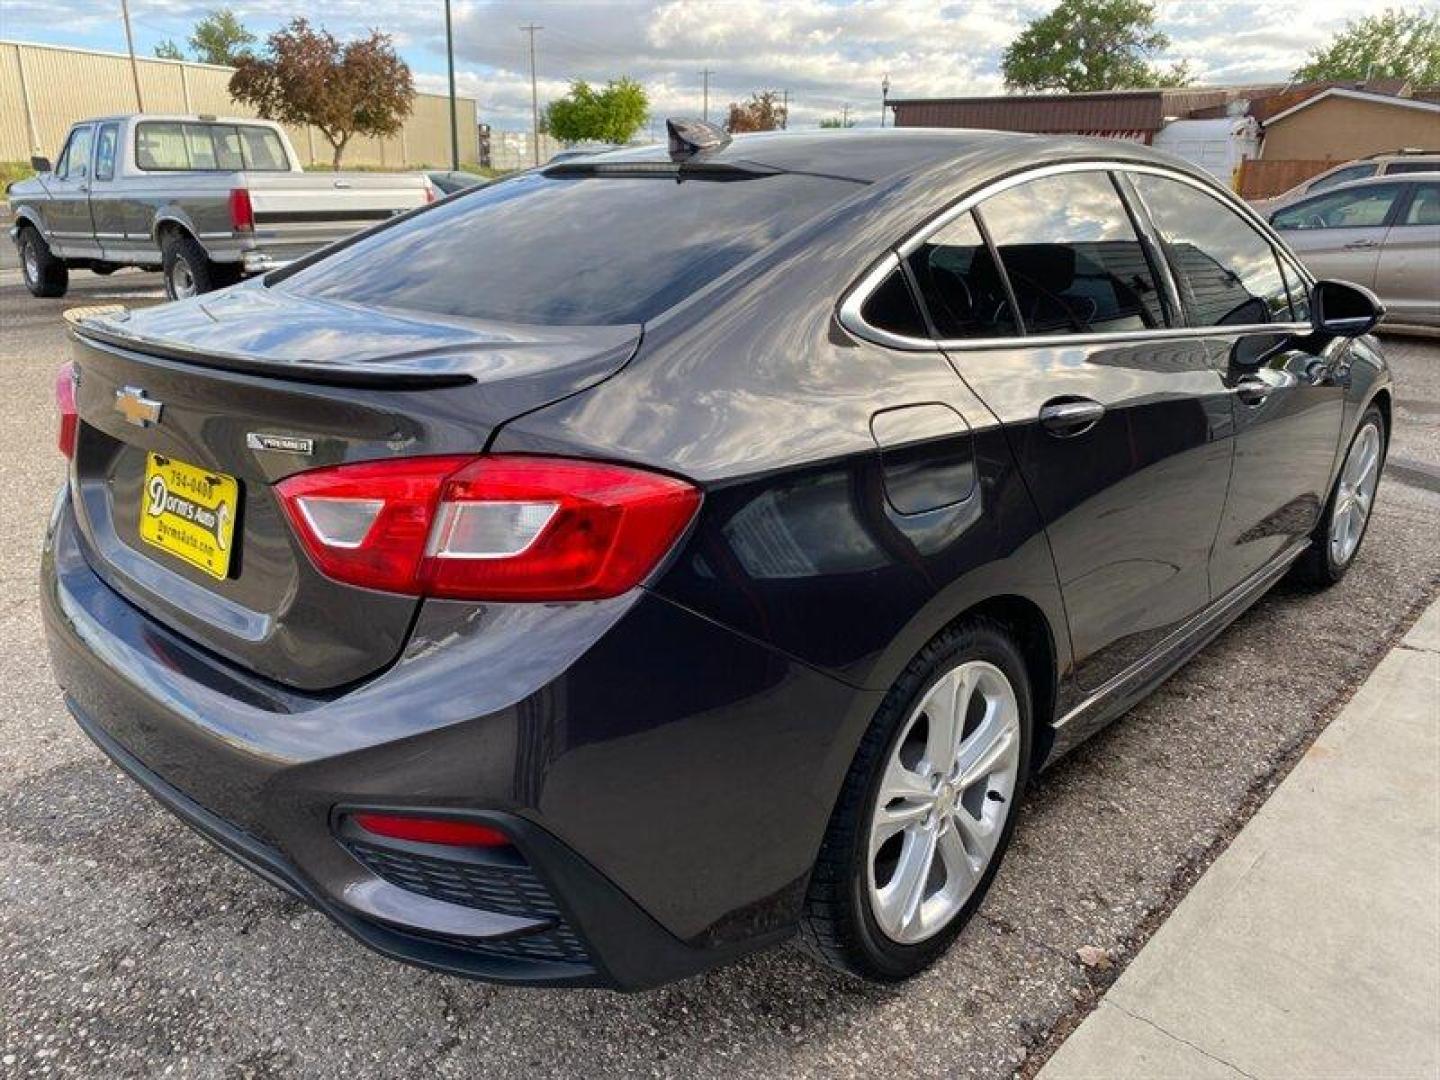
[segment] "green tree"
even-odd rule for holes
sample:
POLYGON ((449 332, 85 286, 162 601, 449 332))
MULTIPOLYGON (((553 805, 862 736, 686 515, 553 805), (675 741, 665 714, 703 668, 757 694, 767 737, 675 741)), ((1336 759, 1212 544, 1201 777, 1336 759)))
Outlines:
POLYGON ((1293 72, 1292 80, 1300 82, 1359 80, 1385 76, 1402 78, 1416 85, 1440 84, 1440 11, 1433 12, 1387 9, 1383 13, 1349 21, 1328 46, 1311 51, 1308 62, 1293 72))
POLYGON ((164 39, 154 48, 154 54, 157 58, 169 60, 182 61, 186 59, 185 55, 178 45, 171 39, 164 39))
POLYGON ((622 144, 628 142, 644 124, 649 110, 648 96, 642 85, 627 77, 607 82, 603 89, 597 90, 584 80, 573 81, 568 95, 550 102, 544 112, 542 128, 564 143, 595 141, 622 144))
POLYGON ((856 121, 842 117, 832 117, 828 118, 822 118, 819 123, 819 127, 823 129, 833 129, 852 128, 856 126, 856 121))
POLYGON ((787 127, 787 110, 776 92, 768 90, 754 94, 748 103, 730 103, 725 128, 731 133, 770 131, 787 127))
POLYGON ((228 66, 237 66, 241 58, 249 54, 250 48, 257 40, 255 35, 244 26, 230 8, 220 8, 211 12, 195 24, 192 34, 188 39, 188 44, 200 62, 228 66))
POLYGON ((1081 92, 1144 87, 1183 86, 1191 81, 1184 62, 1164 71, 1150 64, 1149 57, 1169 47, 1169 37, 1155 29, 1154 5, 1146 0, 1062 0, 1051 12, 1034 20, 1004 51, 1000 65, 1010 90, 1034 92, 1081 92))
POLYGON ((343 44, 324 29, 315 30, 301 17, 268 37, 265 56, 242 55, 228 86, 231 98, 255 108, 261 117, 293 125, 312 125, 332 144, 332 167, 338 171, 344 150, 353 135, 377 138, 395 135, 411 111, 415 92, 411 69, 395 54, 390 36, 378 31, 343 44))

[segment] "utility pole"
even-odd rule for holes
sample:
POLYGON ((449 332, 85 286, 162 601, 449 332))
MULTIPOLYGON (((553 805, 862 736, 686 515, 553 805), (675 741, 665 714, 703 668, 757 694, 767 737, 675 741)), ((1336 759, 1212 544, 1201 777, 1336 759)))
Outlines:
POLYGON ((529 35, 530 70, 532 89, 532 104, 533 164, 538 167, 540 163, 540 152, 538 110, 538 95, 536 75, 535 44, 535 33, 544 28, 531 23, 520 28, 529 35))
POLYGON ((459 171, 459 155, 457 110, 454 53, 452 23, 451 0, 445 0, 445 19, 449 88, 449 109, 452 158, 451 165, 453 171, 459 171))
POLYGON ((708 122, 708 89, 710 76, 715 73, 710 69, 706 68, 701 71, 703 84, 702 99, 702 119, 708 122))
POLYGON ((842 105, 842 128, 848 128, 850 125, 849 118, 848 120, 850 107, 848 101, 842 105))
POLYGON ((129 57, 137 104, 138 111, 143 112, 144 108, 143 98, 134 47, 128 4, 128 0, 121 0, 122 13, 129 57))
POLYGON ((881 127, 885 127, 887 122, 888 100, 888 95, 891 85, 888 73, 883 77, 881 85, 882 91, 882 100, 881 127))
POLYGON ((782 91, 782 118, 781 129, 788 129, 789 93, 787 88, 782 91))

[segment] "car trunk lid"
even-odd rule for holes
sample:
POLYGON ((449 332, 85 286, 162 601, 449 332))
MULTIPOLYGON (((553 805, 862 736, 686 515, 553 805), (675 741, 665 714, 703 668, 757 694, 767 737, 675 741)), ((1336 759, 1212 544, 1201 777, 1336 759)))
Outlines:
POLYGON ((76 328, 74 348, 80 428, 72 474, 77 515, 92 564, 113 587, 149 614, 230 661, 289 686, 318 692, 363 679, 392 662, 404 644, 419 603, 414 597, 346 586, 321 575, 309 561, 273 490, 285 476, 321 466, 393 457, 479 453, 503 421, 591 385, 624 365, 640 339, 635 326, 543 328, 423 320, 277 294, 257 285, 160 308, 83 321, 76 328), (224 577, 144 537, 156 470, 186 467, 214 482, 234 477, 233 536, 224 577))

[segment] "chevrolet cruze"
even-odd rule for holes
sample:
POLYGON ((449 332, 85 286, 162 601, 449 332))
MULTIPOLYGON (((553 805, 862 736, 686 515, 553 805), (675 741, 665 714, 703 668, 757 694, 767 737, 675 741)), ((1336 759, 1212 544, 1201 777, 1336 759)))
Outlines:
POLYGON ((1140 147, 1113 142, 921 129, 739 137, 677 121, 669 143, 562 163, 446 199, 258 280, 160 308, 79 319, 56 387, 68 473, 44 544, 43 604, 55 674, 76 721, 107 755, 180 818, 258 874, 301 897, 373 949, 447 972, 508 983, 646 988, 791 938, 836 968, 886 982, 913 976, 947 949, 987 893, 1033 775, 1136 702, 1289 571, 1328 584, 1353 565, 1370 516, 1392 420, 1390 376, 1369 331, 1383 312, 1363 288, 1312 279, 1266 224, 1203 173, 1140 147))

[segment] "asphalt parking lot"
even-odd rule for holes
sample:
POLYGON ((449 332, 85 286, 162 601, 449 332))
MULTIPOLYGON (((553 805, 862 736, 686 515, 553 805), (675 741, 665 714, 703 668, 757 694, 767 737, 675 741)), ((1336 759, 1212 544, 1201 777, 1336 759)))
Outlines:
POLYGON ((40 537, 62 466, 53 448, 52 377, 65 352, 61 310, 79 304, 158 301, 158 276, 125 272, 103 279, 80 273, 65 301, 33 301, 9 272, 0 273, 0 368, 5 385, 0 473, 0 1075, 395 1076, 1004 1076, 1029 1069, 1088 1008, 1115 970, 1097 974, 1075 958, 1086 944, 1110 950, 1121 967, 1440 585, 1440 339, 1387 338, 1398 384, 1395 437, 1368 540, 1350 577, 1324 594, 1282 584, 1153 697, 1044 777, 1025 809, 1011 854, 981 914, 939 968, 896 992, 845 981, 782 949, 647 995, 500 989, 417 971, 366 952, 316 914, 240 869, 170 818, 104 760, 70 722, 48 675, 34 586, 40 537))

